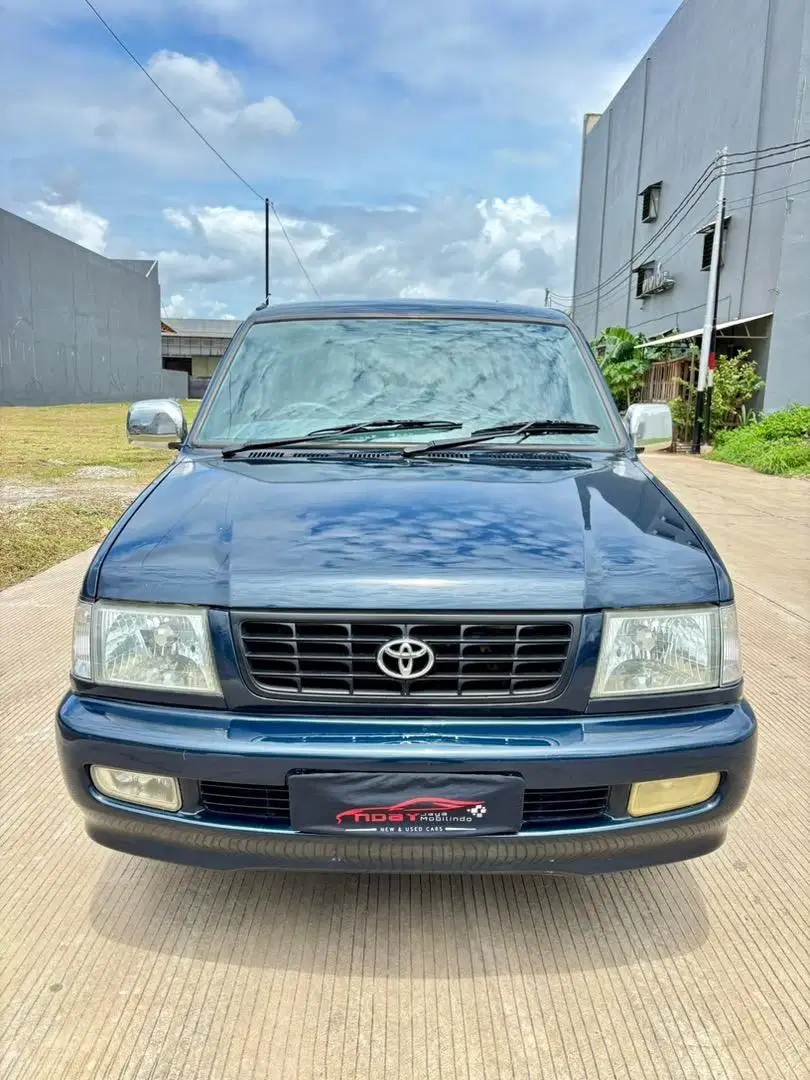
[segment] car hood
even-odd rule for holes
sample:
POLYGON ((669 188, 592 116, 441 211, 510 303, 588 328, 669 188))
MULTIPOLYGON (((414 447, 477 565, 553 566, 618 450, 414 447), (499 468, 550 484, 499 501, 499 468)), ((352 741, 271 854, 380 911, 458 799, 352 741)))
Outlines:
POLYGON ((567 470, 419 460, 389 463, 291 460, 262 464, 216 458, 182 457, 146 494, 103 547, 88 578, 88 590, 107 598, 241 608, 437 610, 584 610, 614 607, 715 602, 719 599, 717 563, 682 510, 635 460, 621 456, 606 460, 594 454, 590 468, 567 470))

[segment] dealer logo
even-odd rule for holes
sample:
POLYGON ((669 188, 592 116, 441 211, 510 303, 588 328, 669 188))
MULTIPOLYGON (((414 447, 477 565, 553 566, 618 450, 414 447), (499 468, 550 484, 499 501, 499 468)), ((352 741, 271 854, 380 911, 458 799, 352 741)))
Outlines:
POLYGON ((485 802, 432 797, 410 799, 393 805, 364 806, 348 808, 336 814, 336 823, 345 827, 358 826, 401 826, 406 830, 426 822, 441 826, 466 825, 483 818, 488 811, 485 802))
POLYGON ((401 680, 410 680, 420 678, 428 674, 435 664, 435 655, 431 647, 421 640, 406 636, 388 641, 377 652, 377 663, 382 672, 390 677, 401 680))

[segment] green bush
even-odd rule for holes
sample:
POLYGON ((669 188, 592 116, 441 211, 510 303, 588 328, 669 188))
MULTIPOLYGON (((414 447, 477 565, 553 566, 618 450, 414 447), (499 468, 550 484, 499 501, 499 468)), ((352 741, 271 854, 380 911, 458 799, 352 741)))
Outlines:
POLYGON ((770 415, 739 428, 718 433, 715 448, 710 455, 713 459, 747 467, 763 473, 786 476, 795 475, 810 475, 810 406, 795 405, 787 409, 770 415))
POLYGON ((762 436, 767 439, 794 438, 810 438, 810 405, 802 405, 794 404, 787 409, 765 416, 756 426, 762 436))
MULTIPOLYGON (((711 410, 711 434, 719 436, 724 430, 738 427, 745 419, 745 406, 764 385, 755 363, 750 360, 750 351, 743 351, 732 358, 722 354, 718 357, 715 371, 711 410)), ((688 401, 681 397, 669 402, 678 439, 684 441, 690 439, 694 421, 694 395, 688 401)), ((682 379, 684 389, 689 388, 689 384, 682 379)))

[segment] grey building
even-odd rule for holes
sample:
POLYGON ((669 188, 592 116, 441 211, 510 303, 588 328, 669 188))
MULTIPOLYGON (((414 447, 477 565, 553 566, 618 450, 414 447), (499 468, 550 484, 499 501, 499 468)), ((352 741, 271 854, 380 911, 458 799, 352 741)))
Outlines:
POLYGON ((584 118, 574 293, 570 306, 576 319, 590 338, 609 325, 626 326, 655 340, 700 342, 706 297, 717 183, 699 184, 682 209, 680 205, 722 147, 732 155, 754 150, 750 157, 731 157, 718 310, 722 347, 751 347, 766 379, 763 408, 776 409, 795 401, 810 403, 810 4, 805 0, 685 0, 604 113, 584 118))
POLYGON ((200 319, 164 317, 161 325, 162 337, 162 359, 164 370, 184 372, 189 378, 190 397, 201 396, 228 344, 241 323, 238 319, 200 319))
POLYGON ((0 405, 36 405, 90 402, 123 402, 145 397, 186 397, 188 378, 183 373, 164 371, 161 361, 160 330, 160 294, 157 265, 148 261, 107 259, 0 208, 0 405))

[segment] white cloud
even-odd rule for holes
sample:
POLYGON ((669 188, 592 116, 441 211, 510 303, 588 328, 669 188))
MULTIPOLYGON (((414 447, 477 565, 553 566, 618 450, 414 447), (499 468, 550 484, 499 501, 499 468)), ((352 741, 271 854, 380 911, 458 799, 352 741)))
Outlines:
POLYGON ((194 288, 188 296, 178 293, 171 294, 162 304, 161 311, 164 318, 210 318, 233 319, 240 318, 230 311, 227 304, 220 301, 211 300, 200 294, 199 290, 194 288))
MULTIPOLYGON (((212 251, 229 255, 244 263, 264 258, 264 211, 246 210, 230 206, 220 207, 207 207, 164 211, 165 219, 186 231, 195 230, 203 237, 212 251)), ((337 231, 325 223, 281 215, 281 219, 288 234, 295 237, 294 242, 302 258, 311 257, 323 249, 329 238, 337 231)), ((270 224, 273 257, 287 249, 279 222, 271 215, 270 224)))
POLYGON ((241 84, 233 73, 223 68, 211 57, 199 59, 181 53, 164 51, 155 54, 148 63, 147 68, 160 87, 204 126, 206 134, 215 134, 228 128, 255 133, 291 135, 299 125, 290 109, 276 97, 269 96, 249 103, 241 84))
POLYGON ((235 109, 242 105, 244 95, 238 79, 230 72, 222 68, 213 58, 207 57, 199 59, 176 52, 162 50, 152 56, 147 65, 148 70, 164 91, 180 105, 195 107, 203 103, 224 109, 235 109))
POLYGON ((273 97, 265 97, 259 101, 253 102, 244 107, 240 113, 236 114, 232 122, 241 124, 246 128, 261 132, 273 132, 283 135, 291 134, 298 128, 299 123, 286 105, 277 98, 273 97))
POLYGON ((191 219, 182 211, 171 207, 163 209, 163 214, 164 218, 169 224, 187 231, 191 231, 193 226, 191 219))
MULTIPOLYGON (((49 79, 30 79, 30 72, 24 68, 14 80, 18 100, 0 115, 0 138, 10 145, 48 147, 51 154, 67 146, 67 160, 82 164, 82 153, 106 152, 112 165, 123 171, 122 156, 138 159, 148 170, 148 177, 179 175, 195 179, 227 176, 219 162, 136 69, 114 65, 108 55, 79 64, 77 57, 56 57, 57 70, 49 79)), ((154 54, 146 68, 218 150, 249 173, 255 173, 266 165, 269 141, 291 137, 301 125, 288 106, 276 96, 250 97, 238 77, 209 57, 198 58, 165 51, 154 54)), ((49 61, 41 57, 37 69, 49 61)))
MULTIPOLYGON (((547 208, 528 195, 475 200, 464 196, 436 198, 407 204, 407 210, 394 214, 389 207, 324 207, 315 218, 292 217, 282 219, 318 290, 326 297, 445 297, 542 304, 546 285, 560 291, 570 287, 574 232, 573 222, 553 217, 547 208)), ((230 289, 230 283, 241 279, 247 284, 245 306, 254 298, 263 273, 263 213, 230 206, 173 208, 164 215, 182 234, 194 236, 201 246, 198 263, 191 254, 183 264, 179 252, 159 256, 161 281, 170 288, 177 282, 204 284, 219 280, 230 298, 244 291, 230 289)), ((279 300, 312 298, 308 287, 275 222, 272 247, 272 293, 279 300)))
POLYGON ((162 314, 166 317, 195 317, 196 311, 187 302, 185 298, 182 294, 172 294, 162 305, 162 314))
POLYGON ((84 247, 101 254, 106 251, 109 222, 106 218, 83 207, 79 202, 67 203, 58 203, 39 200, 32 204, 26 215, 32 221, 84 247))
POLYGON ((161 278, 176 284, 188 282, 201 283, 213 283, 232 280, 237 276, 237 268, 231 260, 215 255, 204 255, 193 253, 186 253, 173 250, 162 250, 154 254, 142 255, 143 258, 158 258, 161 278))

